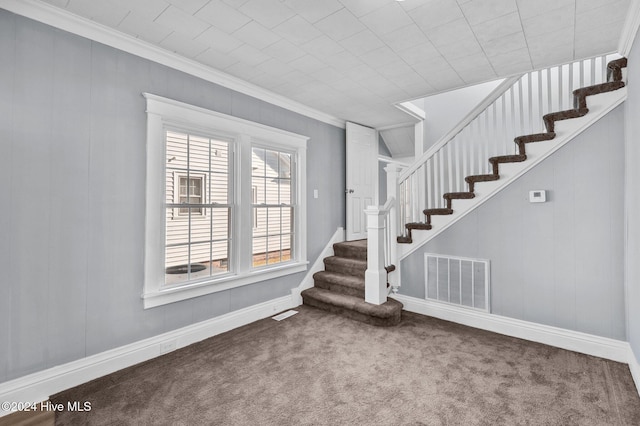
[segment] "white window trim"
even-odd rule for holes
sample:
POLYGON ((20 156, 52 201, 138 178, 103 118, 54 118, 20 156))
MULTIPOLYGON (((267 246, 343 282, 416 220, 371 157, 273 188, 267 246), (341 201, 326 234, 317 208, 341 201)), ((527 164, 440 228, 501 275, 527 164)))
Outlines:
POLYGON ((145 309, 300 272, 307 270, 306 235, 306 152, 308 137, 187 104, 148 93, 143 93, 147 103, 147 137, 144 287, 142 296, 145 309), (234 155, 232 169, 235 175, 228 177, 234 181, 234 199, 229 202, 236 213, 232 225, 232 235, 230 273, 222 276, 178 286, 165 287, 164 263, 166 207, 165 202, 165 129, 175 127, 204 131, 208 134, 224 136, 232 140, 234 155), (252 186, 250 176, 244 179, 238 177, 251 172, 251 150, 254 143, 265 144, 276 149, 296 151, 296 201, 297 205, 294 235, 294 260, 258 269, 252 268, 252 258, 251 241, 253 226, 253 213, 251 208, 237 208, 252 205, 252 186))

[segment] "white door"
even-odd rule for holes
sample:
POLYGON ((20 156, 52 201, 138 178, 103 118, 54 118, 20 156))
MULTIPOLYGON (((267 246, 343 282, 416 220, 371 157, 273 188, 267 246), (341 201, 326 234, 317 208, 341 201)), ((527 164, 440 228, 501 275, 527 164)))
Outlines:
POLYGON ((377 204, 378 168, 378 149, 377 132, 371 128, 347 122, 346 128, 346 237, 348 241, 367 238, 367 225, 364 209, 370 205, 377 204))

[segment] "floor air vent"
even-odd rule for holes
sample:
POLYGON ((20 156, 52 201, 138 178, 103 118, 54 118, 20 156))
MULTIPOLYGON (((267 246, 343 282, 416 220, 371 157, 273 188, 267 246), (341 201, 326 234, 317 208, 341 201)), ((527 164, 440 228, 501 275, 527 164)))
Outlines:
POLYGON ((425 289, 426 299, 475 309, 490 312, 489 301, 489 260, 483 260, 447 256, 425 253, 425 289))

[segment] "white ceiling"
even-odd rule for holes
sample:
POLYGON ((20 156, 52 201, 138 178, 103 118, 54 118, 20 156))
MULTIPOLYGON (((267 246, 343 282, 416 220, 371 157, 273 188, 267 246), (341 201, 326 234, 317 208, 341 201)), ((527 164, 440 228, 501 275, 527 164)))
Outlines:
POLYGON ((336 117, 378 128, 412 121, 407 115, 394 107, 394 103, 533 69, 616 50, 630 0, 408 0, 401 2, 393 0, 40 0, 179 54, 336 117))

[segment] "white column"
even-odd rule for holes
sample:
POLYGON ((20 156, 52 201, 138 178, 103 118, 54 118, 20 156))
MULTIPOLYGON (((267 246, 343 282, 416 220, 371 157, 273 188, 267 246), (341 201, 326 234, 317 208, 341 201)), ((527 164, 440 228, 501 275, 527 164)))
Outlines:
POLYGON ((414 127, 414 153, 415 159, 420 158, 425 151, 424 144, 424 121, 419 121, 421 122, 416 123, 414 127))
POLYGON ((387 298, 387 274, 384 263, 384 235, 385 229, 384 225, 386 212, 378 206, 369 206, 365 211, 367 222, 368 241, 367 246, 367 269, 365 273, 365 301, 369 303, 379 305, 385 303, 387 298))
POLYGON ((387 179, 387 200, 392 198, 396 201, 392 205, 389 214, 387 225, 389 228, 388 232, 390 237, 389 242, 390 256, 389 254, 390 261, 396 268, 396 270, 388 274, 388 281, 391 287, 395 289, 400 286, 400 279, 398 253, 398 244, 396 239, 400 234, 400 225, 398 217, 399 208, 398 185, 398 179, 401 169, 397 164, 388 164, 385 168, 387 179))

